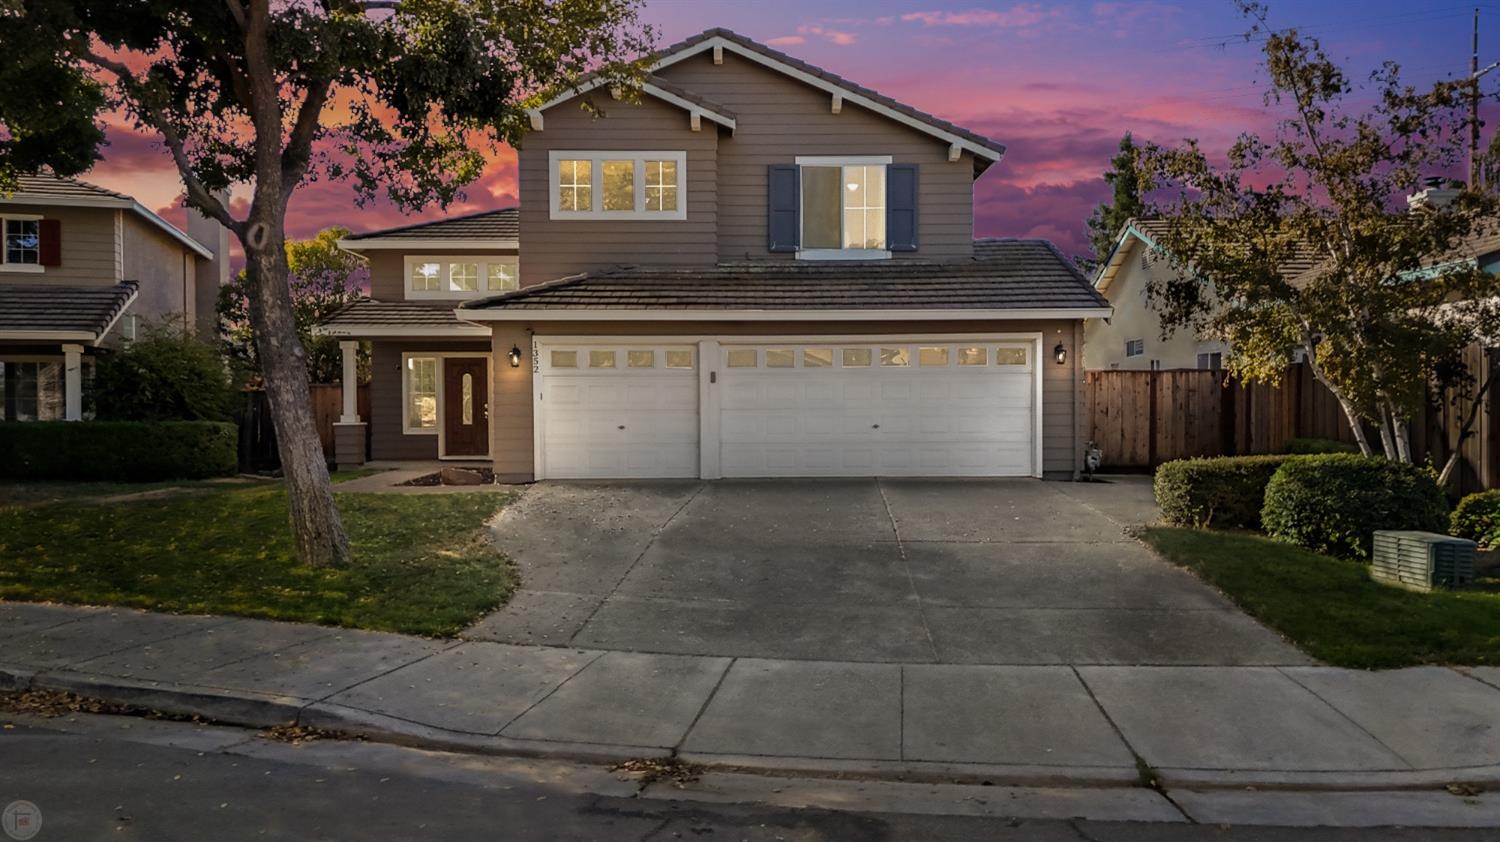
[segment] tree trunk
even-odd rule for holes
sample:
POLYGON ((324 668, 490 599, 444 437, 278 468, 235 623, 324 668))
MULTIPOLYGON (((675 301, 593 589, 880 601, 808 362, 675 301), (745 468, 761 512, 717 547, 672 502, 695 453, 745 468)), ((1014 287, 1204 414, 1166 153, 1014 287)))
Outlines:
POLYGON ((268 396, 289 503, 291 526, 297 555, 302 562, 312 567, 339 566, 350 561, 348 540, 333 498, 326 462, 313 417, 304 350, 298 335, 290 299, 289 276, 281 219, 270 224, 253 216, 245 240, 249 314, 268 396))
POLYGON ((1393 412, 1393 432, 1398 460, 1404 464, 1413 464, 1410 441, 1409 420, 1393 412))
POLYGON ((1382 444, 1383 452, 1386 458, 1395 461, 1397 457, 1395 440, 1392 428, 1391 416, 1382 405, 1379 409, 1380 416, 1378 428, 1382 444))

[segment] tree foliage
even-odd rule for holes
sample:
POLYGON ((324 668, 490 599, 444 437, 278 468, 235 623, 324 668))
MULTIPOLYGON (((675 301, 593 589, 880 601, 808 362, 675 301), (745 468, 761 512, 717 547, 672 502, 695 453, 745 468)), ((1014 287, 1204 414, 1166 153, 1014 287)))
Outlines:
POLYGON ((214 346, 185 330, 181 321, 169 321, 159 324, 143 326, 138 338, 120 350, 101 355, 97 360, 90 396, 98 419, 125 421, 193 420, 226 421, 232 418, 235 394, 224 358, 214 346))
POLYGON ((1130 132, 1126 132, 1121 138, 1116 155, 1111 158, 1110 167, 1103 175, 1103 179, 1112 189, 1112 201, 1100 204, 1092 213, 1087 221, 1087 231, 1092 250, 1091 258, 1078 261, 1088 269, 1094 270, 1108 258, 1122 228, 1129 220, 1141 216, 1146 208, 1140 192, 1137 168, 1139 149, 1130 132))
POLYGON ((1231 344, 1228 368, 1243 378, 1273 382, 1299 353, 1340 401, 1366 454, 1373 450, 1361 430, 1366 421, 1381 431, 1381 446, 1388 457, 1410 462, 1407 421, 1421 409, 1430 387, 1466 389, 1473 385, 1462 364, 1461 352, 1499 318, 1500 280, 1477 267, 1464 244, 1490 229, 1500 206, 1490 194, 1466 188, 1452 203, 1407 211, 1405 197, 1421 189, 1425 177, 1455 165, 1463 152, 1463 91, 1450 82, 1419 88, 1401 82, 1396 65, 1387 63, 1371 76, 1369 90, 1357 89, 1314 40, 1292 31, 1265 32, 1263 7, 1247 5, 1265 39, 1266 107, 1288 114, 1270 138, 1244 134, 1217 163, 1192 140, 1174 148, 1146 145, 1139 156, 1140 189, 1156 198, 1151 211, 1171 221, 1158 243, 1179 271, 1152 282, 1147 295, 1167 328, 1190 326, 1231 344), (1374 103, 1358 112, 1362 100, 1374 103))
MULTIPOLYGON (((339 309, 363 297, 360 284, 367 274, 363 261, 355 254, 338 248, 338 240, 351 234, 346 228, 326 228, 310 239, 288 241, 286 245, 292 306, 298 335, 305 349, 308 377, 312 383, 334 383, 342 381, 342 352, 337 337, 314 336, 311 329, 339 309)), ((217 308, 220 333, 228 355, 237 361, 251 381, 259 381, 262 375, 256 350, 254 331, 249 318, 249 300, 246 274, 242 271, 227 285, 221 288, 217 308)), ((360 380, 368 379, 369 354, 363 347, 359 353, 360 380)))
POLYGON ((80 0, 0 0, 0 191, 15 185, 15 174, 45 169, 67 176, 85 172, 97 158, 105 112, 121 112, 141 130, 161 138, 183 181, 188 205, 232 230, 245 249, 247 309, 275 425, 298 555, 313 566, 348 562, 348 542, 334 500, 311 410, 304 346, 298 335, 284 249, 286 208, 297 186, 319 179, 348 179, 361 203, 382 194, 403 210, 448 203, 481 172, 485 146, 518 142, 528 122, 526 110, 592 71, 628 95, 637 88, 644 69, 633 57, 647 51, 653 35, 638 22, 636 0, 80 0), (224 197, 237 184, 250 185, 248 210, 237 217, 224 197))

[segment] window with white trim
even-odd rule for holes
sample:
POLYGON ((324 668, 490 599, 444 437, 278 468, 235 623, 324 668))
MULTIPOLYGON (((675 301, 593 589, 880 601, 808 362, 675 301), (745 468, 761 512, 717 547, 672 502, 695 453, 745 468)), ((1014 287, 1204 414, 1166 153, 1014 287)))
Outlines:
POLYGON ((549 154, 550 219, 682 220, 686 218, 684 194, 686 174, 686 153, 682 151, 589 151, 553 150, 549 154))
POLYGON ((886 167, 892 162, 889 156, 837 158, 803 156, 796 159, 800 172, 801 196, 801 233, 799 257, 806 259, 863 259, 889 257, 886 223, 886 167))
POLYGON ((437 431, 438 377, 439 360, 435 356, 410 356, 405 359, 404 384, 405 398, 404 417, 405 432, 433 432, 437 431))
POLYGON ((10 271, 42 271, 41 258, 41 218, 34 216, 2 216, 0 220, 0 229, 3 229, 3 250, 0 250, 0 268, 10 271))
POLYGON ((463 255, 459 256, 431 255, 410 255, 405 258, 406 296, 411 299, 463 299, 518 289, 518 257, 514 255, 498 256, 463 255))

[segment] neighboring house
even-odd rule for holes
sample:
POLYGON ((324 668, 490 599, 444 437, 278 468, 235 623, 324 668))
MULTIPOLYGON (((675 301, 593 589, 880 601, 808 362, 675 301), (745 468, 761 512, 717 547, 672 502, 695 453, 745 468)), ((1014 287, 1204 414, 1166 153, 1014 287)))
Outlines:
MULTIPOLYGON (((1111 251, 1094 276, 1094 287, 1112 306, 1114 315, 1103 319, 1091 319, 1086 323, 1084 361, 1085 370, 1125 370, 1220 369, 1229 350, 1225 342, 1182 327, 1163 337, 1159 316, 1146 295, 1150 283, 1172 280, 1179 273, 1157 242, 1170 223, 1161 219, 1134 219, 1123 226, 1111 251)), ((1291 278, 1313 267, 1315 260, 1309 255, 1301 255, 1281 266, 1286 277, 1291 278)))
MULTIPOLYGON (((1081 353, 1083 319, 1109 315, 1108 305, 1055 247, 1043 240, 973 239, 973 182, 1002 158, 1004 146, 726 30, 715 28, 657 52, 639 103, 619 101, 593 80, 535 110, 519 158, 519 229, 472 231, 473 217, 348 238, 345 246, 372 255, 372 298, 334 315, 321 331, 375 343, 370 421, 356 419, 351 399, 338 429, 340 461, 360 458, 368 422, 374 458, 485 456, 503 479, 654 477, 880 476, 1075 476, 1082 456, 1081 353), (508 291, 485 266, 519 253, 519 290, 508 291), (432 286, 463 304, 446 310, 429 295, 432 286)), ((353 341, 346 346, 346 394, 354 391, 353 341)))
POLYGON ((195 217, 190 237, 130 197, 74 179, 36 175, 22 176, 16 193, 0 196, 0 219, 4 244, 0 264, 0 421, 77 420, 85 416, 86 385, 95 355, 132 339, 142 324, 181 318, 188 329, 213 336, 218 289, 227 279, 227 233, 215 223, 195 217))

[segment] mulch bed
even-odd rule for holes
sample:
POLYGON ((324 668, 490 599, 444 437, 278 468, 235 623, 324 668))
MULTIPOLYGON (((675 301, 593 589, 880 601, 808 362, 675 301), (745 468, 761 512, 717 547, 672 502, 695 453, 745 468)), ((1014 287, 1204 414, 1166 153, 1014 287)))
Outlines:
MULTIPOLYGON (((444 482, 443 472, 439 471, 414 478, 398 484, 402 486, 425 487, 434 487, 446 485, 453 486, 467 485, 467 483, 444 482)), ((482 480, 477 484, 486 485, 495 483, 495 475, 492 469, 485 468, 465 468, 461 469, 448 469, 476 475, 482 480)))

